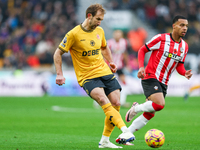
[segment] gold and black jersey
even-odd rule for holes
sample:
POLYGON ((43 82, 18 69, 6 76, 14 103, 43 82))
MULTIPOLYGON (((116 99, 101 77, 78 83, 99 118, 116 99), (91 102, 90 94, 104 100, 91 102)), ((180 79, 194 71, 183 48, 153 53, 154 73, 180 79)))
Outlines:
POLYGON ((70 52, 72 59, 74 68, 79 85, 82 86, 84 81, 87 79, 90 79, 112 74, 111 70, 105 62, 102 55, 101 51, 101 47, 106 47, 106 41, 104 33, 104 30, 100 27, 95 27, 97 28, 91 31, 88 31, 83 28, 81 24, 75 27, 67 33, 62 41, 59 46, 60 47, 58 48, 65 52, 71 51, 70 52))

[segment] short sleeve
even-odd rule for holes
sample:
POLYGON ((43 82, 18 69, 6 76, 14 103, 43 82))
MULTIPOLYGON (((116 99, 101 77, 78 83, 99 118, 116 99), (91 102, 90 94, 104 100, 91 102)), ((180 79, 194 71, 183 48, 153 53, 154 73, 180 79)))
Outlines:
POLYGON ((59 47, 62 51, 67 52, 70 50, 74 42, 74 37, 72 32, 68 32, 63 39, 59 45, 59 47))
POLYGON ((106 47, 107 45, 107 43, 105 37, 104 30, 102 28, 102 43, 101 47, 106 47))

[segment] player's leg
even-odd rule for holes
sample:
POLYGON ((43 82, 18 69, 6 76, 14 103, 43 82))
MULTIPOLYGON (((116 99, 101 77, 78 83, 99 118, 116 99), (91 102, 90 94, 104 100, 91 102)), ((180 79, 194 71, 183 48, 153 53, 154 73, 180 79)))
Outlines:
MULTIPOLYGON (((117 89, 119 94, 119 90, 121 87, 115 78, 115 76, 113 75, 109 75, 99 78, 92 79, 85 81, 85 82, 83 86, 84 89, 90 97, 92 97, 102 108, 106 116, 110 121, 110 123, 114 124, 115 125, 124 132, 126 129, 126 131, 128 130, 119 113, 111 104, 107 96, 105 95, 108 95, 113 91, 117 89)), ((122 140, 128 141, 132 141, 134 138, 133 134, 129 132, 129 134, 132 136, 128 137, 123 137, 122 140)))
MULTIPOLYGON (((118 112, 120 111, 120 107, 119 96, 121 95, 119 95, 120 93, 118 89, 117 91, 115 91, 108 95, 108 99, 109 99, 112 105, 118 112), (114 97, 112 93, 116 94, 114 95, 114 97)), ((112 122, 110 118, 106 117, 105 119, 105 123, 103 133, 104 136, 110 137, 110 136, 112 132, 115 127, 115 126, 112 122)))
MULTIPOLYGON (((103 88, 96 88, 92 90, 90 94, 93 99, 97 101, 102 108, 106 116, 107 117, 108 117, 111 122, 111 124, 116 125, 120 130, 121 128, 122 132, 126 132, 127 130, 127 128, 124 122, 121 117, 120 113, 115 109, 114 108, 105 94, 103 88)), ((113 94, 115 93, 117 92, 113 92, 113 94)))
POLYGON ((126 121, 129 122, 130 122, 137 113, 142 112, 152 112, 159 111, 163 109, 165 104, 165 100, 164 98, 166 94, 167 86, 159 82, 158 80, 154 79, 148 79, 146 80, 142 80, 142 85, 144 93, 146 97, 146 99, 148 99, 149 100, 144 103, 139 105, 137 102, 134 102, 132 106, 126 114, 126 121))
MULTIPOLYGON (((103 88, 96 88, 92 90, 90 94, 93 99, 97 101, 102 108, 106 116, 105 121, 106 119, 104 130, 105 131, 103 134, 100 142, 99 145, 100 148, 107 148, 105 147, 112 148, 122 148, 120 147, 115 145, 109 141, 109 138, 112 131, 115 125, 120 129, 123 131, 121 132, 127 132, 128 130, 119 113, 111 104, 109 100, 105 94, 103 88)), ((129 131, 129 133, 125 138, 124 136, 122 140, 126 140, 124 142, 127 140, 133 141, 134 137, 129 131)))
POLYGON ((167 86, 162 84, 156 80, 147 80, 142 83, 143 88, 146 98, 147 96, 147 101, 144 103, 139 105, 139 104, 135 102, 129 111, 127 112, 126 117, 126 121, 129 122, 136 114, 140 112, 144 112, 144 113, 134 120, 130 126, 129 125, 129 130, 133 133, 138 130, 145 126, 150 119, 154 117, 154 113, 163 109, 165 104, 165 100, 164 98, 166 94, 167 86))
POLYGON ((165 100, 163 94, 164 93, 159 92, 161 93, 155 93, 151 95, 148 97, 148 101, 145 102, 145 103, 138 105, 135 106, 135 111, 136 113, 143 112, 152 112, 159 111, 163 109, 165 105, 165 100))
MULTIPOLYGON (((121 144, 125 144, 125 143, 133 141, 135 138, 133 134, 131 133, 130 132, 127 128, 124 123, 124 122, 121 117, 119 118, 121 123, 125 125, 120 129, 121 129, 123 133, 119 135, 117 139, 116 140, 117 143, 121 144)), ((119 89, 116 90, 111 92, 108 96, 109 99, 115 109, 119 112, 120 108, 120 93, 119 89)), ((114 126, 112 126, 112 122, 109 118, 107 121, 108 124, 105 126, 103 134, 109 134, 109 136, 114 128, 114 126), (108 131, 107 129, 112 129, 108 131)))
MULTIPOLYGON (((117 80, 116 79, 114 75, 108 75, 110 76, 105 76, 102 78, 102 82, 103 80, 105 86, 106 86, 104 89, 105 92, 112 105, 119 111, 120 107, 120 93, 121 87, 117 80)), ((129 131, 125 125, 124 122, 121 117, 117 118, 120 119, 120 123, 123 124, 123 127, 119 129, 121 129, 123 133, 119 136, 118 143, 121 143, 134 140, 134 138, 135 138, 133 134, 129 132, 129 131)), ((111 124, 112 124, 112 122, 109 118, 108 123, 111 124)), ((121 116, 120 113, 119 115, 121 116)), ((112 130, 110 133, 111 134, 112 130)), ((113 126, 112 128, 114 128, 113 126)), ((104 131, 106 131, 105 129, 104 131)))
POLYGON ((120 96, 120 102, 122 107, 129 108, 130 107, 130 103, 126 102, 127 98, 128 93, 127 95, 127 88, 126 90, 127 87, 126 78, 125 74, 124 74, 122 69, 118 69, 120 70, 117 70, 117 73, 119 81, 122 87, 122 90, 120 96))
MULTIPOLYGON (((110 137, 112 132, 115 127, 115 125, 111 122, 107 116, 106 115, 104 123, 104 127, 102 137, 100 141, 100 143, 101 143, 106 140, 109 140, 109 136, 110 137)), ((120 107, 120 106, 113 106, 119 113, 120 107)))
POLYGON ((128 108, 129 108, 131 104, 128 102, 127 101, 127 97, 128 95, 127 90, 128 90, 126 85, 120 85, 122 86, 122 90, 120 95, 120 99, 121 107, 128 108))
MULTIPOLYGON (((110 137, 113 130, 115 126, 109 119, 107 116, 105 117, 104 128, 103 133, 99 143, 99 147, 102 148, 123 148, 120 146, 118 146, 110 142, 110 137)), ((112 106, 117 110, 118 106, 116 109, 116 106, 112 106)))
MULTIPOLYGON (((148 100, 145 103, 136 105, 134 109, 132 107, 132 114, 136 115, 137 113, 142 112, 144 113, 140 115, 140 116, 136 118, 128 128, 133 134, 136 130, 137 131, 146 125, 149 121, 151 119, 154 117, 156 111, 159 111, 164 108, 164 98, 163 93, 156 93, 151 95, 151 100, 148 100)), ((150 99, 150 97, 148 98, 150 99)))
MULTIPOLYGON (((101 80, 99 79, 101 78, 94 78, 96 79, 92 79, 86 80, 83 86, 84 89, 89 96, 94 99, 96 103, 102 107, 103 110, 106 106, 111 105, 110 101, 109 100, 105 94, 104 89, 103 89, 105 86, 101 80)), ((108 134, 104 134, 106 135, 102 135, 101 141, 99 143, 99 148, 123 148, 121 147, 116 145, 110 142, 109 139, 110 135, 108 134)), ((109 120, 110 117, 106 114, 105 120, 109 120)), ((116 111, 112 106, 108 109, 112 109, 112 108, 116 111)), ((110 121, 109 123, 111 123, 110 121)), ((112 110, 111 111, 112 113, 112 110)))

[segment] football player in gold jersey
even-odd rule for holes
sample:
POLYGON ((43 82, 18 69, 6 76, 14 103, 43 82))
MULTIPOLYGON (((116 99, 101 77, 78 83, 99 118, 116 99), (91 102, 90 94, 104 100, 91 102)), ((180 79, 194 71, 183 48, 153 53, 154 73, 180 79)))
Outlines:
POLYGON ((104 34, 104 30, 99 26, 104 18, 105 11, 101 4, 95 4, 88 7, 86 11, 86 18, 82 24, 78 25, 66 34, 59 46, 56 50, 54 56, 54 62, 57 74, 56 79, 56 84, 60 85, 65 84, 65 79, 63 75, 62 68, 62 54, 69 51, 71 55, 73 63, 74 68, 79 85, 85 90, 87 94, 99 104, 102 108, 106 116, 105 121, 103 133, 102 137, 99 143, 99 148, 123 148, 114 144, 109 141, 109 138, 115 126, 117 126, 122 132, 116 140, 117 143, 121 144, 125 144, 134 140, 135 138, 133 134, 128 130, 119 112, 120 108, 120 93, 121 87, 113 74, 117 71, 117 66, 113 62, 110 50, 106 43, 105 35, 104 34), (109 62, 109 66, 105 63, 104 58, 109 62))

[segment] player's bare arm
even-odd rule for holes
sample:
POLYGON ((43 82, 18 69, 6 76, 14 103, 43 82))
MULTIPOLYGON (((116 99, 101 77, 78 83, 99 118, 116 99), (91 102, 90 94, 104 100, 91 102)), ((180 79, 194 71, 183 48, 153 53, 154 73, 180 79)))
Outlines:
POLYGON ((65 53, 63 51, 58 48, 57 48, 54 54, 54 58, 53 56, 54 60, 54 62, 56 70, 56 75, 57 73, 56 80, 56 84, 60 85, 65 84, 65 79, 63 75, 62 68, 62 55, 65 53))
POLYGON ((115 73, 117 71, 117 67, 115 63, 113 61, 111 52, 108 46, 104 47, 102 47, 101 50, 103 57, 108 61, 112 72, 115 73))
POLYGON ((185 77, 189 80, 192 76, 193 75, 191 71, 193 70, 187 70, 185 73, 185 77))

